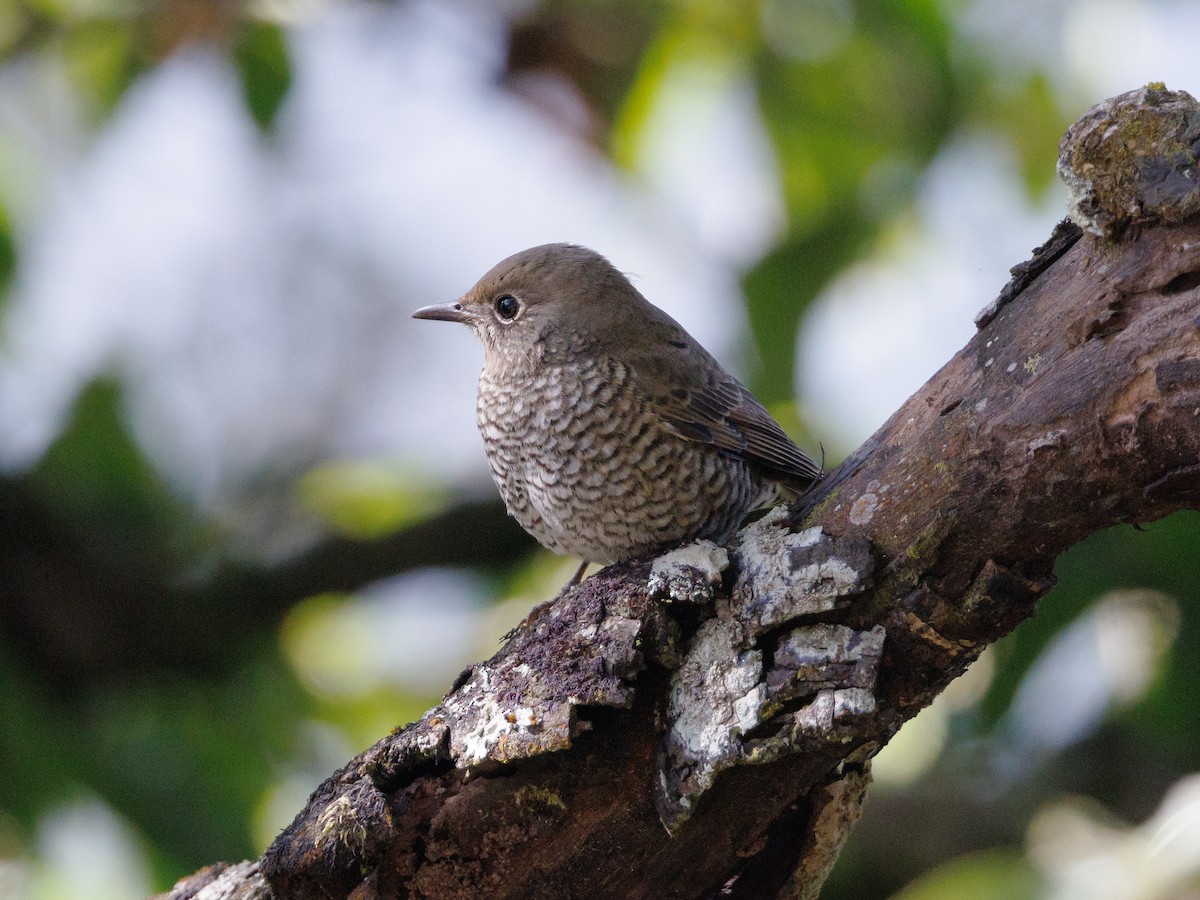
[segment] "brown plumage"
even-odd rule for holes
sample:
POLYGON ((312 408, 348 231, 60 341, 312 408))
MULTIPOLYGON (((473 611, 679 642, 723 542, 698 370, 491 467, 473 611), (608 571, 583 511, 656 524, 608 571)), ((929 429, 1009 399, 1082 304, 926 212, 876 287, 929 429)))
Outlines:
POLYGON ((599 563, 629 560, 698 537, 724 543, 749 512, 803 492, 820 476, 820 468, 797 447, 745 387, 725 371, 678 323, 646 300, 617 269, 596 252, 570 244, 548 244, 520 252, 500 262, 457 302, 419 309, 413 317, 465 322, 485 347, 476 414, 492 473, 510 513, 547 548, 599 563))

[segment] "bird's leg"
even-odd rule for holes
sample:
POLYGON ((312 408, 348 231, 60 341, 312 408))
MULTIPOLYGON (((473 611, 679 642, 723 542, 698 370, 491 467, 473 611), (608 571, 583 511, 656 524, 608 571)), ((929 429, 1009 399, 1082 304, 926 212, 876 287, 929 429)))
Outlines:
POLYGON ((584 561, 569 580, 553 599, 544 602, 534 607, 518 628, 531 624, 557 600, 571 588, 579 584, 583 579, 584 574, 589 565, 588 561, 584 561))
POLYGON ((564 592, 568 589, 581 583, 584 575, 590 563, 584 560, 571 578, 564 586, 560 594, 564 592))

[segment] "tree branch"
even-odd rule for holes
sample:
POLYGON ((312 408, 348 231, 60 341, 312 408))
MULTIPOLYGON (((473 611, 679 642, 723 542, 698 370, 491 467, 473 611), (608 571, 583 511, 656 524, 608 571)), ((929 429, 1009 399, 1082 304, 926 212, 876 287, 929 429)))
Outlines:
POLYGON ((1196 192, 1197 106, 1190 97, 1152 87, 1116 98, 1086 115, 1063 141, 1077 225, 1064 223, 979 319, 979 333, 868 441, 794 508, 777 510, 742 530, 728 550, 698 543, 651 562, 612 566, 565 594, 491 659, 466 671, 440 705, 354 759, 327 780, 259 862, 203 871, 179 884, 170 897, 508 897, 815 896, 859 811, 872 755, 990 644, 1024 620, 1053 582, 1053 559, 1082 537, 1120 522, 1146 522, 1200 502, 1200 222, 1187 210, 1196 192), (1119 135, 1124 153, 1079 149, 1102 135, 1119 135), (1113 200, 1104 183, 1128 189, 1140 177, 1155 190, 1113 200))

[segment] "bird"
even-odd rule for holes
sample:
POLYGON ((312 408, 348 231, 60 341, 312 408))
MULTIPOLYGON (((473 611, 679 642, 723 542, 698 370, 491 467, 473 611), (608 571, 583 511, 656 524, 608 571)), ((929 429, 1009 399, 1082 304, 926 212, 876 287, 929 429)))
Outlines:
POLYGON ((476 414, 491 473, 509 513, 547 549, 583 560, 568 586, 580 582, 589 564, 627 563, 700 538, 724 545, 750 513, 800 495, 819 479, 822 468, 799 448, 744 385, 726 371, 680 324, 645 298, 623 273, 598 252, 576 244, 550 243, 523 250, 499 262, 457 300, 417 309, 413 318, 467 324, 483 346, 484 362, 478 384, 476 414))

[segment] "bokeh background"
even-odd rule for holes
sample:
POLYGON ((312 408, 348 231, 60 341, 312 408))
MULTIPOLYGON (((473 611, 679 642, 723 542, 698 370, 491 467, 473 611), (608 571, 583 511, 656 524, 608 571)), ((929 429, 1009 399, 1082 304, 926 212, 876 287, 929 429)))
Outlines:
MULTIPOLYGON (((456 297, 499 258, 537 242, 566 239, 599 248, 746 380, 804 447, 836 464, 973 334, 972 320, 1064 211, 1053 167, 1059 135, 1089 104, 1153 80, 1200 91, 1200 6, 1189 0, 549 0, 364 2, 184 0, 0 0, 0 897, 120 899, 163 889, 203 864, 258 855, 327 773, 437 700, 461 666, 494 653, 500 635, 561 585, 575 564, 545 555, 506 518, 490 483, 472 412, 480 351, 466 330, 408 319, 415 307, 456 297)), ((1162 898, 1200 895, 1200 516, 1100 533, 1059 561, 1060 587, 881 754, 867 811, 825 893, 826 898, 1162 898)))

